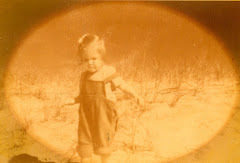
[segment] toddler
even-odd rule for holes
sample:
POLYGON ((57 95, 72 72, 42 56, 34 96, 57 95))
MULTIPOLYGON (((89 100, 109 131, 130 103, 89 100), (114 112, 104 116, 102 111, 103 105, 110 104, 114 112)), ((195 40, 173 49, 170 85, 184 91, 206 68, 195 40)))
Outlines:
POLYGON ((137 103, 141 105, 143 104, 143 100, 139 97, 131 87, 127 85, 124 81, 119 75, 114 67, 104 64, 105 48, 104 41, 95 35, 85 34, 79 39, 78 44, 78 50, 81 60, 86 67, 87 70, 83 72, 81 76, 80 87, 80 91, 79 96, 75 98, 73 104, 80 103, 79 114, 78 137, 78 145, 77 150, 83 162, 88 162, 90 159, 93 152, 96 154, 101 155, 102 162, 109 162, 108 158, 113 150, 112 144, 117 127, 118 117, 115 104, 116 98, 114 92, 117 88, 128 94, 132 96, 137 103))

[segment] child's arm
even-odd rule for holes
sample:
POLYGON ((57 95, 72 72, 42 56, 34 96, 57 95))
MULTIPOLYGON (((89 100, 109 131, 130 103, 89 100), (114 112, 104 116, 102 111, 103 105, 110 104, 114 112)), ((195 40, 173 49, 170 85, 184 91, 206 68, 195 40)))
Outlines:
POLYGON ((77 99, 80 97, 75 97, 77 98, 70 98, 64 101, 66 102, 62 105, 65 106, 70 105, 74 105, 81 102, 80 101, 80 100, 77 99))
POLYGON ((136 102, 140 105, 144 105, 144 103, 143 99, 139 96, 137 94, 133 88, 126 83, 127 82, 122 81, 119 85, 118 88, 124 92, 124 93, 128 94, 133 97, 136 102))
POLYGON ((80 96, 80 93, 77 97, 73 98, 74 97, 69 98, 64 101, 63 107, 69 105, 74 105, 80 103, 81 94, 80 96))
POLYGON ((78 95, 78 96, 74 98, 74 104, 80 103, 80 95, 78 95))
MULTIPOLYGON (((65 104, 63 104, 63 106, 70 105, 74 105, 80 103, 81 99, 80 101, 81 97, 81 95, 79 92, 79 95, 77 97, 73 98, 72 97, 66 100, 65 99, 65 104)), ((83 79, 84 75, 86 75, 86 72, 83 72, 81 75, 80 79, 80 83, 79 87, 80 91, 82 88, 81 87, 81 83, 83 79)))
POLYGON ((128 94, 133 97, 136 102, 140 105, 144 105, 143 99, 139 96, 137 94, 134 89, 125 82, 119 75, 114 67, 108 67, 107 71, 111 72, 112 76, 111 74, 106 80, 105 78, 105 82, 109 80, 112 81, 114 87, 117 88, 118 88, 125 93, 128 94))

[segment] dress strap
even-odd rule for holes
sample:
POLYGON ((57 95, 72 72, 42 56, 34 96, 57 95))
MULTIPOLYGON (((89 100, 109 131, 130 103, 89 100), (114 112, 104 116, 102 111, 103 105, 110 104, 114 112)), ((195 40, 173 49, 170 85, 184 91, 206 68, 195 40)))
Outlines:
POLYGON ((111 80, 119 76, 118 72, 115 72, 115 73, 106 78, 103 82, 105 83, 103 84, 109 83, 107 82, 113 81, 111 80))
POLYGON ((82 93, 83 85, 85 81, 88 76, 88 71, 87 73, 86 71, 82 73, 80 80, 80 90, 82 93))

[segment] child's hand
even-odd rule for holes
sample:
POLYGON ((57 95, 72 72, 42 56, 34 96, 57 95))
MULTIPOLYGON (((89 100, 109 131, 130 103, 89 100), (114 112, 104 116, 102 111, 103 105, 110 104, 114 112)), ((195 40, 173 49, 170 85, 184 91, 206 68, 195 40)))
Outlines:
POLYGON ((68 105, 72 105, 76 104, 74 99, 70 98, 72 99, 69 99, 65 100, 65 104, 62 105, 63 107, 68 105))
POLYGON ((144 101, 141 97, 137 96, 135 96, 134 99, 137 103, 138 105, 143 106, 144 106, 144 101))

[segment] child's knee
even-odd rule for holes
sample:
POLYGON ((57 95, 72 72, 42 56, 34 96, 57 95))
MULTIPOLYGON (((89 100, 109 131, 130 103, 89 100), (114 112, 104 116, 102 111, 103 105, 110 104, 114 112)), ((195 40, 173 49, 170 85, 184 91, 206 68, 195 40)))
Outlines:
POLYGON ((111 154, 113 152, 113 148, 110 144, 110 146, 104 147, 100 147, 96 149, 95 148, 95 153, 99 155, 107 156, 111 154))
POLYGON ((80 145, 77 147, 77 151, 80 157, 83 158, 88 158, 92 156, 93 152, 92 146, 90 145, 80 145))

